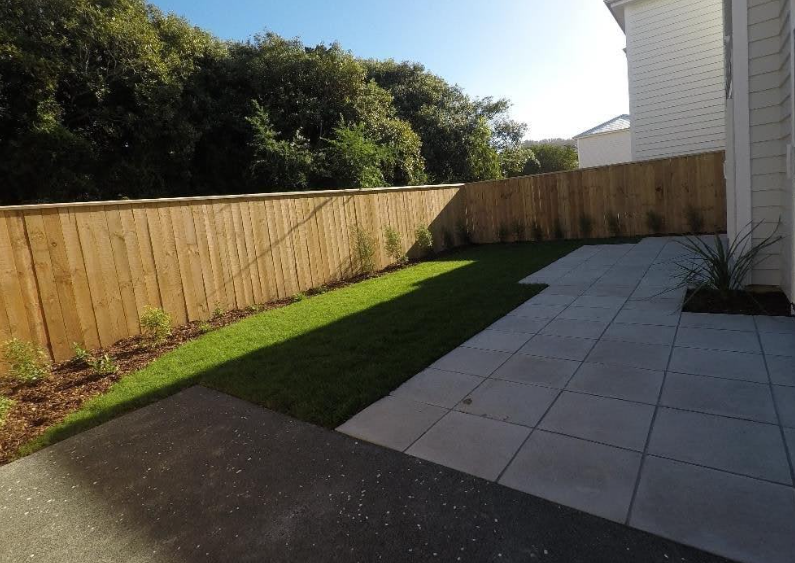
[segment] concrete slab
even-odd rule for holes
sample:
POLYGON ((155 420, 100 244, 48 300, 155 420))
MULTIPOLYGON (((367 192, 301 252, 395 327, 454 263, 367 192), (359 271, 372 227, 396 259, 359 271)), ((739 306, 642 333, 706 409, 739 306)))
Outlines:
POLYGON ((747 331, 756 331, 754 317, 747 315, 714 314, 696 313, 687 313, 682 313, 680 326, 691 328, 702 328, 747 331))
POLYGON ((616 314, 616 312, 610 309, 604 309, 589 307, 573 307, 571 306, 557 316, 557 318, 562 319, 601 322, 610 322, 616 314))
POLYGON ((769 386, 762 384, 675 373, 668 373, 663 388, 660 404, 665 406, 768 423, 778 423, 769 386))
POLYGON ((664 375, 662 371, 647 370, 623 366, 615 366, 585 362, 579 369, 567 385, 567 389, 583 392, 595 395, 651 404, 656 404, 661 390, 664 375))
POLYGON ((596 339, 600 338, 609 324, 606 322, 595 322, 565 319, 554 319, 547 324, 540 332, 540 334, 556 336, 596 339))
POLYGON ((390 396, 382 399, 371 405, 350 419, 338 428, 339 432, 376 444, 401 451, 407 448, 435 423, 447 413, 445 409, 399 397, 390 396))
POLYGON ((521 305, 509 313, 509 315, 524 317, 546 319, 551 319, 555 317, 567 307, 564 305, 537 305, 529 302, 521 305))
POLYGON ((512 357, 493 373, 492 378, 528 384, 536 384, 558 388, 563 388, 580 365, 580 362, 575 361, 527 356, 518 354, 512 357))
POLYGON ((602 308, 616 310, 616 311, 622 307, 626 301, 626 297, 606 296, 585 295, 578 298, 570 304, 573 306, 580 307, 589 307, 602 308))
POLYGON ((760 332, 760 336, 765 354, 777 356, 782 356, 795 358, 795 332, 791 333, 764 333, 760 332))
POLYGON ((476 349, 463 347, 459 347, 441 358, 431 365, 432 368, 448 371, 454 371, 471 375, 478 375, 484 377, 488 376, 492 373, 510 357, 509 353, 476 349))
POLYGON ((492 330, 497 330, 505 332, 513 332, 531 334, 535 334, 545 327, 549 323, 549 319, 539 319, 515 316, 506 316, 494 323, 488 328, 492 330))
POLYGON ((772 387, 776 402, 781 423, 784 427, 795 428, 795 387, 789 387, 774 385, 772 387))
POLYGON ((665 370, 671 350, 670 346, 601 340, 597 343, 587 358, 587 362, 633 367, 656 370, 665 370))
POLYGON ((650 457, 645 462, 629 525, 669 538, 674 537, 683 542, 740 561, 767 563, 790 563, 795 560, 795 493, 792 488, 673 461, 650 457))
POLYGON ((768 381, 764 360, 761 355, 744 353, 675 347, 673 351, 669 370, 677 372, 698 375, 705 375, 729 379, 733 379, 763 383, 768 381))
POLYGON ((772 333, 795 334, 795 317, 783 317, 761 316, 754 317, 757 328, 760 333, 772 333))
POLYGON ((788 357, 767 356, 766 361, 772 384, 790 386, 795 386, 795 359, 788 357))
POLYGON ((722 330, 703 328, 689 328, 679 326, 676 338, 676 346, 714 350, 754 353, 759 354, 761 350, 758 336, 756 332, 746 332, 730 330, 722 330))
POLYGON ((497 330, 485 330, 465 342, 462 346, 466 347, 506 352, 515 352, 525 344, 533 335, 524 333, 506 332, 497 330))
POLYGON ((524 427, 458 412, 452 411, 437 423, 406 451, 411 455, 486 479, 495 480, 507 465, 529 434, 531 429, 524 427))
POLYGON ((540 334, 535 336, 518 350, 519 354, 531 355, 535 356, 560 359, 576 360, 580 361, 584 359, 596 343, 596 340, 579 338, 551 336, 551 335, 540 334))
POLYGON ((471 393, 457 406, 456 410, 505 422, 532 427, 536 425, 560 392, 560 390, 493 379, 489 379, 471 393))
POLYGON ((419 402, 447 408, 452 408, 468 394, 484 381, 481 377, 429 368, 411 378, 391 393, 394 396, 419 402))
POLYGON ((579 509, 618 522, 623 522, 627 514, 641 460, 641 454, 582 440, 536 430, 520 450, 499 481, 503 485, 579 509))
POLYGON ((654 412, 654 406, 609 398, 600 397, 564 391, 559 397, 539 425, 540 429, 643 452, 654 412))
POLYGON ((667 326, 677 326, 679 321, 679 313, 670 313, 640 310, 634 309, 624 309, 617 314, 614 322, 626 324, 654 325, 667 326))
POLYGON ((660 408, 657 413, 648 449, 651 454, 789 485, 792 481, 787 455, 779 428, 775 425, 766 424, 718 416, 664 408, 660 408))
POLYGON ((541 305, 562 305, 566 306, 572 303, 577 297, 572 296, 548 293, 544 293, 542 292, 529 300, 524 304, 541 305))
POLYGON ((610 340, 646 344, 669 345, 673 344, 675 333, 676 335, 676 327, 649 325, 612 324, 605 332, 602 338, 605 340, 610 340))

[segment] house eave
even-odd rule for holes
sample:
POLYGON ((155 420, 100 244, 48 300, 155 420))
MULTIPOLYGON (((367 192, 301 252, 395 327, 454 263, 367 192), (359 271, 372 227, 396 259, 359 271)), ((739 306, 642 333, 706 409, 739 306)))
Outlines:
POLYGON ((604 0, 605 4, 612 14, 623 31, 626 32, 625 25, 625 17, 624 12, 625 6, 638 1, 639 0, 604 0))

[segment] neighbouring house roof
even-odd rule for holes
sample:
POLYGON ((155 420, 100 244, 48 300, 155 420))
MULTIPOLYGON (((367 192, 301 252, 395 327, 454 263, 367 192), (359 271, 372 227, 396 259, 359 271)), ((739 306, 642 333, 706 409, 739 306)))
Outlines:
POLYGON ((606 122, 581 133, 575 136, 574 139, 607 133, 611 133, 629 129, 631 124, 630 114, 622 114, 606 122))

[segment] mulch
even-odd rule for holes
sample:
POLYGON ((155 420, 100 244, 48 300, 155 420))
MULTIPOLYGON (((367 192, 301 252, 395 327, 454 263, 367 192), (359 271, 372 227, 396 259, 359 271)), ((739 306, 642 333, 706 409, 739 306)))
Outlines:
POLYGON ((779 291, 761 292, 735 291, 724 294, 715 290, 702 289, 697 291, 690 289, 687 294, 683 310, 686 312, 776 316, 791 316, 791 304, 785 294, 779 291))

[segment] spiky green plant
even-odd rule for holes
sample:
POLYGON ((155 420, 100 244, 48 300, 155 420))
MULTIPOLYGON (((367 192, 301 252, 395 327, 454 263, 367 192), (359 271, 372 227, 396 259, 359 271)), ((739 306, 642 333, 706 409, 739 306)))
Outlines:
POLYGON ((407 262, 407 256, 403 249, 402 237, 398 231, 391 226, 386 226, 384 230, 384 242, 387 255, 396 263, 401 264, 407 262))
POLYGON ((433 249, 433 236, 429 228, 425 224, 421 224, 416 227, 415 234, 416 244, 422 255, 430 253, 433 249))
POLYGON ((370 274, 374 272, 376 268, 375 263, 375 241, 373 236, 368 233, 358 225, 353 227, 353 240, 355 253, 358 261, 360 272, 366 274, 370 274))

